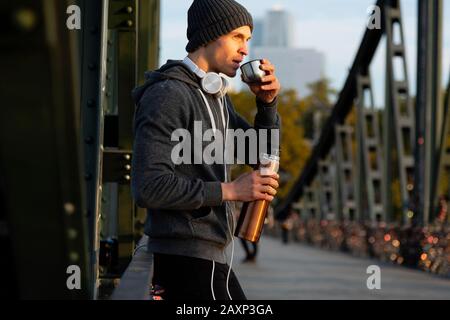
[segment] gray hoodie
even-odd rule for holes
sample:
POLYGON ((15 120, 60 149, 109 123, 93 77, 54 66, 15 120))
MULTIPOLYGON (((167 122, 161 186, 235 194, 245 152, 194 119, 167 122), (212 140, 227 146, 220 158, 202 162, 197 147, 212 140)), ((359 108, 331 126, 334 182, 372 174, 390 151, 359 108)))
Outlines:
MULTIPOLYGON (((145 225, 145 232, 149 237, 148 250, 153 252, 194 257, 226 263, 225 250, 232 237, 231 222, 227 220, 226 205, 222 199, 221 182, 225 180, 224 164, 174 164, 171 157, 172 150, 180 141, 171 141, 172 133, 181 128, 188 130, 194 138, 194 121, 202 121, 202 133, 211 128, 211 119, 199 89, 199 80, 195 74, 180 61, 170 60, 158 70, 146 73, 146 81, 144 85, 136 88, 133 92, 136 108, 134 122, 134 141, 132 167, 132 193, 137 205, 147 209, 147 219, 145 225)), ((257 100, 258 111, 255 117, 255 128, 275 129, 280 127, 280 121, 276 109, 276 100, 269 106, 257 100)), ((229 129, 248 129, 252 126, 235 112, 231 101, 226 94, 226 114, 229 129)), ((211 108, 213 117, 218 129, 223 133, 225 127, 222 119, 219 101, 211 95, 205 94, 211 108)), ((203 150, 212 142, 203 142, 203 150)))

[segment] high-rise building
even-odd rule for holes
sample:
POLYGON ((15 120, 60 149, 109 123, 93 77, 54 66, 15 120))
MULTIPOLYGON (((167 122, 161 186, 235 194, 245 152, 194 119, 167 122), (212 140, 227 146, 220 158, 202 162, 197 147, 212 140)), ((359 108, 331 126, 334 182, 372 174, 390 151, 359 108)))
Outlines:
POLYGON ((258 46, 262 46, 263 44, 263 30, 264 26, 263 21, 259 19, 255 19, 253 23, 254 25, 252 35, 251 43, 252 47, 258 46))
POLYGON ((255 19, 250 52, 250 59, 265 58, 269 59, 276 67, 276 73, 283 90, 292 89, 296 90, 299 96, 304 96, 309 94, 308 84, 320 80, 324 75, 325 55, 315 49, 299 48, 295 46, 295 23, 291 14, 278 6, 268 12, 263 19, 255 19))
POLYGON ((294 47, 294 29, 295 25, 294 20, 291 14, 284 10, 280 7, 276 7, 269 11, 266 16, 264 20, 263 31, 263 46, 280 47, 294 47))

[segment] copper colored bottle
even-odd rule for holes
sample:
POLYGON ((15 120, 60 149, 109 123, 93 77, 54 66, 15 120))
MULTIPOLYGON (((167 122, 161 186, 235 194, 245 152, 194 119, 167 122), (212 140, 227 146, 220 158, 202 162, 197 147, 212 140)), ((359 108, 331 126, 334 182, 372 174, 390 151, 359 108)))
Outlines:
MULTIPOLYGON (((235 232, 235 236, 255 243, 259 241, 262 231, 270 202, 266 200, 258 200, 251 202, 245 202, 242 207, 235 232)), ((279 157, 272 155, 264 155, 266 159, 265 164, 260 164, 259 170, 260 170, 262 176, 278 172, 279 164, 279 157)))

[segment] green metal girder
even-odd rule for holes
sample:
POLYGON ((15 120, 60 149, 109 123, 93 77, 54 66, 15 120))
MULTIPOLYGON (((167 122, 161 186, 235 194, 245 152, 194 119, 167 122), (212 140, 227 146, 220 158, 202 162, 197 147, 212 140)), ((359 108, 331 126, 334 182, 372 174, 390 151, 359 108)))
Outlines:
POLYGON ((14 273, 3 275, 14 279, 15 289, 9 292, 22 299, 87 299, 92 295, 89 283, 90 266, 88 253, 87 224, 84 213, 85 203, 84 183, 82 175, 82 151, 80 147, 80 114, 78 58, 80 45, 77 32, 53 27, 66 25, 68 1, 24 1, 19 0, 0 3, 1 15, 11 22, 3 31, 8 35, 0 37, 0 59, 3 65, 0 73, 2 104, 0 111, 0 148, 1 178, 4 189, 3 206, 11 248, 11 256, 14 273), (81 289, 69 290, 66 282, 69 276, 67 270, 73 264, 80 268, 81 289))

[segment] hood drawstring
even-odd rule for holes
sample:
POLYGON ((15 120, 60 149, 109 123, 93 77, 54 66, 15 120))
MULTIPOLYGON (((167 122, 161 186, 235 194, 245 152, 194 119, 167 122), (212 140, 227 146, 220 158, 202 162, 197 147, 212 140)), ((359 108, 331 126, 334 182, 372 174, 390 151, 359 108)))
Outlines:
MULTIPOLYGON (((226 100, 225 96, 216 99, 221 107, 221 114, 222 122, 224 129, 224 149, 223 153, 224 157, 224 182, 228 182, 228 178, 226 162, 227 142, 227 132, 229 124, 229 117, 228 106, 226 100)), ((211 123, 211 127, 215 135, 217 128, 216 123, 209 103, 205 95, 201 89, 197 89, 200 93, 206 106, 211 123)))

